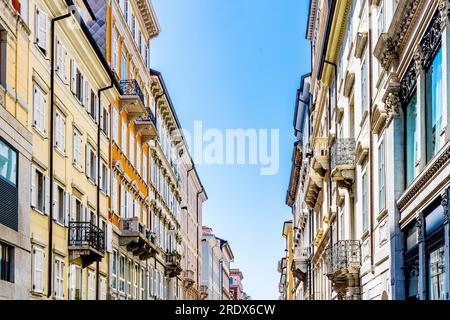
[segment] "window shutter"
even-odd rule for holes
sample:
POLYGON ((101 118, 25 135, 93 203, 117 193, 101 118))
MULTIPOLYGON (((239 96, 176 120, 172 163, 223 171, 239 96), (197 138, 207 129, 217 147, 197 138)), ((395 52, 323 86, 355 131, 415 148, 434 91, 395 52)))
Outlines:
POLYGON ((99 169, 100 169, 98 165, 98 156, 96 153, 94 159, 95 159, 95 163, 93 164, 94 168, 94 181, 98 186, 99 181, 98 176, 99 178, 99 169))
POLYGON ((101 190, 106 193, 106 191, 103 187, 103 167, 104 165, 102 160, 100 163, 100 167, 98 176, 99 180, 99 186, 100 190, 101 190))
POLYGON ((59 207, 58 186, 54 181, 53 183, 53 204, 52 204, 54 209, 53 216, 53 220, 55 220, 56 221, 59 217, 59 207))
POLYGON ((70 215, 71 207, 70 198, 70 194, 66 192, 64 192, 64 224, 67 228, 69 225, 70 215))
POLYGON ((66 150, 65 133, 65 129, 66 121, 65 117, 61 117, 60 119, 61 123, 61 129, 60 133, 61 137, 60 136, 61 149, 65 154, 66 150))
POLYGON ((36 44, 39 44, 39 28, 40 22, 39 24, 40 18, 40 12, 39 8, 36 8, 35 21, 35 40, 36 44))
POLYGON ((45 127, 45 117, 46 101, 45 96, 41 94, 40 112, 40 121, 39 125, 41 132, 45 133, 46 132, 45 127))
POLYGON ((123 218, 125 218, 125 208, 126 204, 125 203, 126 199, 125 192, 125 188, 123 184, 121 184, 120 191, 120 216, 123 218))
POLYGON ((48 38, 48 17, 46 13, 42 11, 39 11, 38 20, 38 37, 37 42, 39 46, 40 47, 45 50, 47 50, 47 45, 48 41, 47 36, 48 38))
POLYGON ((110 193, 110 172, 109 168, 105 166, 106 168, 106 193, 109 197, 110 193))
POLYGON ((44 209, 45 214, 49 215, 50 199, 50 181, 49 177, 45 176, 44 177, 44 186, 45 200, 44 205, 45 211, 44 209))
POLYGON ((62 47, 60 42, 58 38, 56 46, 56 66, 55 70, 59 73, 61 74, 60 71, 61 71, 61 67, 62 63, 61 64, 62 58, 62 47))
POLYGON ((91 171, 91 167, 90 152, 90 147, 88 143, 86 146, 86 156, 85 154, 86 162, 86 175, 88 178, 92 178, 90 176, 91 171))
POLYGON ((36 86, 34 86, 33 103, 33 126, 36 127, 37 127, 40 113, 39 109, 40 107, 40 98, 38 90, 36 86))
POLYGON ((71 197, 70 195, 71 202, 70 221, 76 221, 76 217, 77 213, 76 208, 76 198, 72 195, 71 197))
POLYGON ((105 124, 104 120, 106 120, 104 116, 105 112, 106 112, 106 108, 104 106, 102 102, 101 104, 100 121, 100 128, 105 134, 106 132, 106 128, 104 124, 105 124))
POLYGON ((34 208, 36 207, 37 201, 36 201, 37 196, 36 181, 36 168, 33 164, 31 167, 31 207, 34 208))
POLYGON ((94 92, 93 95, 93 102, 92 100, 94 113, 93 117, 96 123, 98 123, 99 120, 98 115, 98 98, 96 94, 94 92))
POLYGON ((91 91, 89 83, 86 79, 84 83, 85 95, 85 99, 86 100, 82 101, 84 106, 87 108, 89 114, 92 116, 91 111, 91 95, 90 93, 91 91))
POLYGON ((72 93, 76 94, 77 82, 77 65, 75 61, 73 60, 71 60, 70 69, 71 67, 71 89, 72 93))
POLYGON ((109 221, 107 224, 106 237, 106 248, 107 252, 111 253, 112 251, 112 240, 113 234, 112 229, 112 225, 109 221))

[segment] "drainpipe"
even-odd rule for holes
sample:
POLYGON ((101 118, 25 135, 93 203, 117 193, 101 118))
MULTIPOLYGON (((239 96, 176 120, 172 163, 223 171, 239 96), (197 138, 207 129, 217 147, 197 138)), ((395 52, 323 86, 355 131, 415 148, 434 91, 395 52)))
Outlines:
POLYGON ((50 61, 51 65, 50 80, 50 112, 49 153, 49 160, 50 186, 49 220, 49 224, 48 263, 48 289, 47 296, 49 299, 52 295, 53 290, 52 285, 52 267, 53 263, 52 259, 53 235, 53 210, 54 192, 53 188, 54 170, 54 117, 55 119, 54 111, 54 95, 55 81, 54 77, 55 71, 55 24, 57 22, 70 17, 77 11, 73 6, 69 6, 69 12, 51 20, 51 43, 50 48, 51 56, 50 61))
MULTIPOLYGON (((100 153, 101 147, 101 120, 100 122, 101 116, 101 96, 102 92, 113 88, 114 86, 112 80, 110 85, 99 90, 98 91, 98 112, 97 119, 98 123, 97 130, 97 227, 100 228, 100 183, 99 178, 101 151, 100 153)), ((100 284, 99 273, 99 260, 96 263, 96 300, 99 300, 99 288, 100 284)), ((106 245, 104 240, 103 244, 106 245)), ((104 234, 104 238, 105 240, 105 232, 104 234)), ((106 230, 103 231, 106 232, 106 230)))

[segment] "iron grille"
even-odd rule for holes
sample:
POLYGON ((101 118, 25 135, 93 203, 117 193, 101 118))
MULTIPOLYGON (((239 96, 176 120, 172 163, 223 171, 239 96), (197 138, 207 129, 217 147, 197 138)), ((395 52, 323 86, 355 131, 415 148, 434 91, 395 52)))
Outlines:
POLYGON ((91 247, 100 252, 104 254, 105 248, 105 241, 104 232, 99 228, 90 222, 69 222, 69 247, 91 247))
POLYGON ((144 97, 144 96, 138 83, 136 79, 133 79, 129 80, 122 80, 120 83, 121 90, 123 95, 126 96, 138 96, 141 100, 143 104, 145 104, 144 97))
POLYGON ((361 263, 361 255, 360 242, 356 240, 342 240, 331 246, 327 248, 325 253, 326 257, 327 271, 329 275, 338 271, 348 269, 354 267, 360 267, 361 263))

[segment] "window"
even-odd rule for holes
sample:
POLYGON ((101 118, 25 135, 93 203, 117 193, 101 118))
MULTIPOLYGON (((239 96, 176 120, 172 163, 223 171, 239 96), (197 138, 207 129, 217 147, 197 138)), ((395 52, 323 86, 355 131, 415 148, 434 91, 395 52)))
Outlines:
POLYGON ((56 299, 64 299, 64 260, 58 257, 55 257, 54 262, 54 295, 56 299))
POLYGON ((110 132, 109 134, 110 128, 109 130, 110 124, 110 117, 109 115, 108 108, 102 105, 101 120, 100 118, 101 129, 104 134, 109 138, 110 132))
POLYGON ((143 156, 143 168, 142 175, 145 183, 148 183, 148 160, 147 155, 144 151, 143 156))
POLYGON ((34 85, 33 104, 33 126, 39 133, 44 134, 46 133, 45 128, 45 117, 46 103, 46 99, 44 94, 42 90, 36 85, 34 85))
POLYGON ((113 106, 112 107, 112 118, 113 116, 112 123, 113 128, 112 137, 114 141, 115 141, 118 146, 119 143, 119 132, 118 128, 119 124, 119 113, 117 109, 113 106))
POLYGON ((119 292, 124 293, 125 293, 125 264, 126 264, 125 260, 125 256, 121 255, 120 257, 119 266, 119 292))
POLYGON ((417 96, 415 93, 409 102, 406 107, 406 172, 406 178, 407 186, 411 185, 415 178, 416 174, 415 168, 418 160, 419 142, 417 127, 418 122, 417 107, 417 96))
POLYGON ((131 297, 132 293, 132 288, 133 270, 133 264, 131 258, 126 265, 126 275, 127 285, 126 290, 127 296, 131 297))
POLYGON ((145 273, 146 275, 144 268, 141 268, 140 271, 140 300, 145 300, 145 273))
POLYGON ((43 52, 45 54, 48 49, 48 15, 43 11, 38 8, 36 8, 35 25, 35 41, 38 46, 43 52))
POLYGON ((82 269, 77 265, 72 264, 70 267, 70 272, 69 276, 70 280, 69 291, 69 300, 82 300, 82 269))
POLYGON ((368 189, 367 172, 364 172, 362 176, 362 213, 363 227, 363 231, 365 231, 368 229, 369 225, 368 203, 368 195, 367 193, 368 189))
POLYGON ((80 133, 76 130, 74 130, 73 135, 73 162, 74 166, 80 170, 82 170, 83 167, 82 162, 82 137, 80 133))
POLYGON ((429 254, 428 261, 427 260, 429 279, 428 278, 429 294, 429 300, 446 300, 445 279, 445 274, 446 270, 445 265, 445 252, 444 247, 440 247, 429 254))
POLYGON ((443 113, 444 109, 443 102, 443 98, 444 94, 443 89, 443 85, 442 54, 442 47, 437 54, 428 70, 426 72, 426 139, 427 161, 428 162, 438 153, 442 146, 441 139, 441 135, 443 128, 443 113))
POLYGON ((141 169, 141 148, 140 143, 137 143, 136 146, 136 168, 138 172, 139 176, 140 175, 142 174, 141 169))
POLYGON ((91 182, 96 183, 97 181, 97 156, 90 144, 86 144, 86 175, 89 179, 91 182))
POLYGON ((33 292, 42 294, 44 289, 44 249, 37 246, 33 248, 32 259, 32 270, 33 268, 32 277, 32 290, 33 292))
POLYGON ((0 243, 0 280, 6 281, 9 282, 14 282, 14 268, 13 270, 14 262, 14 249, 13 247, 8 245, 1 242, 0 243))
POLYGON ((99 179, 100 183, 100 189, 105 193, 103 194, 109 195, 109 184, 110 178, 109 169, 108 167, 102 159, 101 164, 99 179))
POLYGON ((62 153, 64 155, 66 150, 65 147, 65 131, 66 119, 64 115, 59 111, 57 110, 55 113, 55 145, 56 149, 62 153))
POLYGON ((385 20, 384 7, 384 0, 380 2, 378 12, 378 17, 377 21, 378 25, 378 32, 377 39, 379 39, 379 38, 384 31, 385 20))
POLYGON ((94 271, 90 270, 88 270, 87 286, 88 290, 88 294, 87 299, 90 300, 94 300, 96 299, 95 294, 95 287, 96 277, 94 271))
POLYGON ((361 106, 362 118, 367 109, 367 62, 368 61, 364 60, 361 70, 361 106))
POLYGON ((122 151, 126 156, 128 155, 127 148, 127 132, 126 123, 123 118, 122 120, 122 124, 121 141, 121 147, 122 151))
POLYGON ((7 144, 0 139, 0 178, 13 185, 17 187, 17 160, 18 156, 16 151, 7 144))
POLYGON ((36 210, 42 213, 48 214, 49 206, 50 182, 48 177, 41 172, 36 169, 36 167, 32 166, 31 189, 31 206, 36 210))
POLYGON ((111 205, 111 210, 115 213, 117 214, 118 212, 118 180, 116 174, 113 174, 112 182, 112 186, 111 205))
POLYGON ((378 153, 378 176, 379 198, 379 210, 380 212, 385 209, 386 196, 385 189, 385 150, 384 141, 382 141, 379 146, 378 153))
POLYGON ((97 124, 98 118, 98 101, 97 96, 95 93, 92 89, 89 83, 86 80, 86 98, 85 105, 90 116, 97 124))
POLYGON ((106 283, 107 283, 106 277, 102 276, 100 276, 99 299, 102 300, 107 300, 107 287, 106 283))
POLYGON ((58 185, 59 184, 54 183, 54 200, 53 198, 54 204, 54 219, 59 223, 63 225, 67 225, 68 221, 67 213, 68 211, 69 200, 69 195, 65 192, 63 188, 58 185))
POLYGON ((118 266, 118 254, 116 250, 113 250, 113 252, 111 262, 111 284, 110 284, 112 289, 116 290, 117 288, 117 284, 118 266))
POLYGON ((114 31, 112 37, 112 47, 111 62, 111 66, 114 71, 118 71, 118 57, 119 49, 118 42, 117 33, 118 32, 114 31))
POLYGON ((133 274, 133 299, 137 300, 139 296, 139 266, 136 264, 135 263, 133 274))
POLYGON ((67 57, 67 52, 64 46, 60 40, 58 38, 57 43, 56 56, 56 70, 57 74, 61 77, 62 80, 66 81, 67 79, 66 61, 67 57))
POLYGON ((85 84, 83 75, 78 67, 77 63, 73 60, 71 60, 71 90, 81 104, 82 103, 84 102, 84 93, 86 84, 85 84))
POLYGON ((133 166, 135 163, 135 138, 134 134, 130 129, 129 151, 129 157, 132 164, 133 166))

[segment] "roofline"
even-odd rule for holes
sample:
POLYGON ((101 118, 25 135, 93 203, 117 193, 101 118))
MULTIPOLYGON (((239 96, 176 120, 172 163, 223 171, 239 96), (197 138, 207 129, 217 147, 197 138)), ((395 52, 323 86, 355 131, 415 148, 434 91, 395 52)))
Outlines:
MULTIPOLYGON (((154 69, 150 68, 150 72, 152 76, 157 76, 160 82, 163 89, 165 95, 169 103, 169 106, 173 115, 174 115, 175 120, 179 129, 182 129, 182 127, 177 114, 173 105, 173 103, 169 94, 169 92, 163 78, 162 73, 154 69)), ((208 200, 208 196, 204 187, 202 183, 195 164, 189 152, 188 148, 186 148, 191 162, 192 163, 192 167, 196 175, 201 188, 202 188, 202 192, 200 193, 204 193, 206 200, 208 200)), ((184 142, 186 141, 182 130, 180 130, 181 135, 184 142)))

